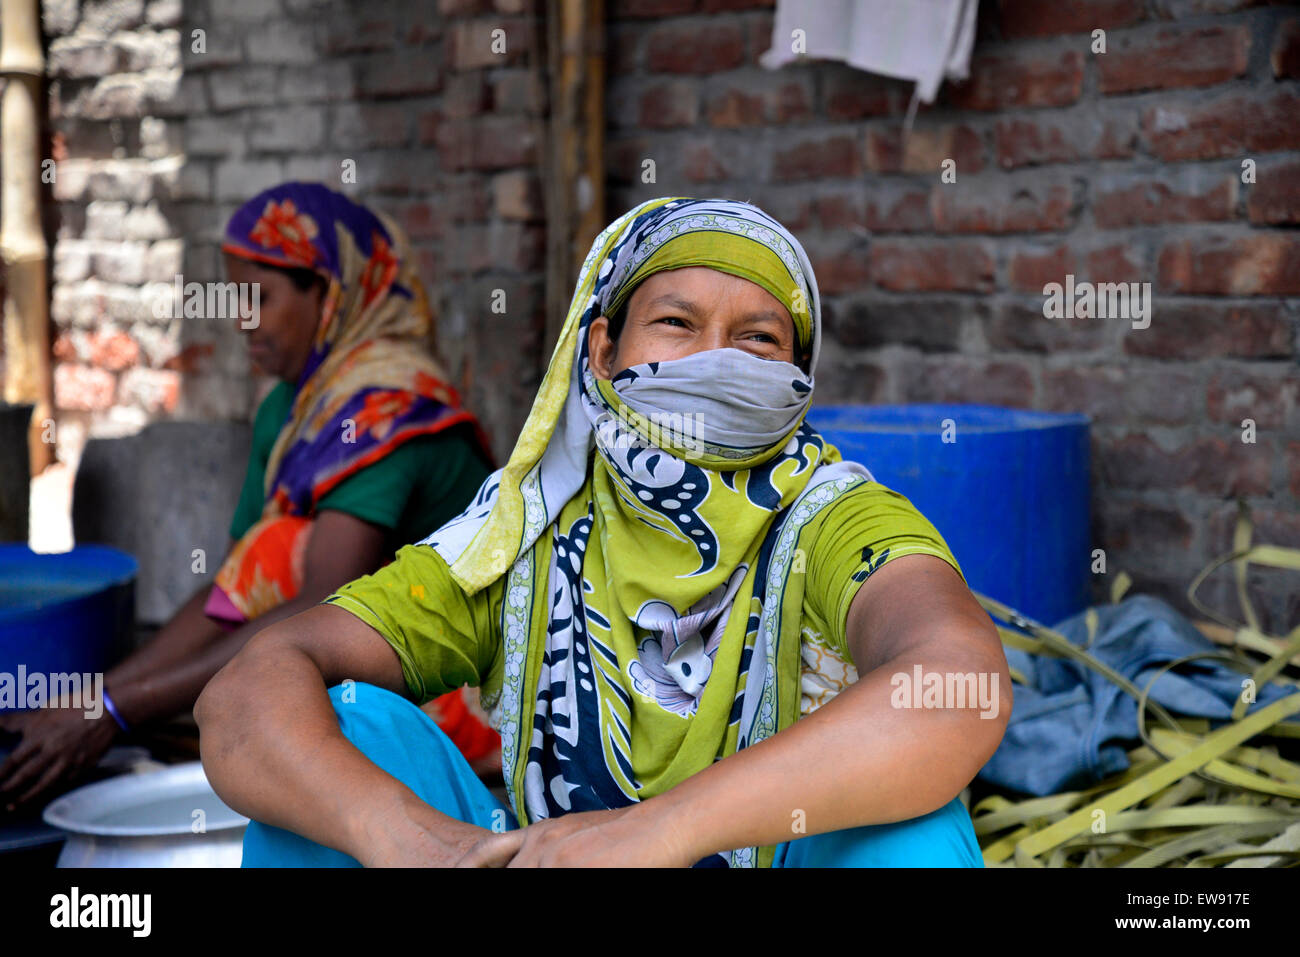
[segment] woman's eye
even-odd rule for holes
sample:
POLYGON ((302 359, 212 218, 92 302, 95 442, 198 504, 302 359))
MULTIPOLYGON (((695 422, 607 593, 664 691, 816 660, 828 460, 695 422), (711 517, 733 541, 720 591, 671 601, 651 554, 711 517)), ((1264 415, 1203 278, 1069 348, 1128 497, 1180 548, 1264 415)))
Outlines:
POLYGON ((761 333, 756 333, 750 338, 769 344, 777 344, 775 338, 769 334, 761 333))
POLYGON ((668 316, 670 317, 662 317, 656 321, 660 323, 664 323, 673 324, 677 326, 684 327, 685 325, 684 321, 677 317, 668 316))

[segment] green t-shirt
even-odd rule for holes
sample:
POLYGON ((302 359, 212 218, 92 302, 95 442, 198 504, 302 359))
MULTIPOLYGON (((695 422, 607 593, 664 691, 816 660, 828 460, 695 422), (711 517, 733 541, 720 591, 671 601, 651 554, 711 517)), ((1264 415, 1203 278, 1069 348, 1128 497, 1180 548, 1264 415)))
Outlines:
MULTIPOLYGON (((438 433, 411 438, 387 455, 345 479, 327 493, 317 505, 317 511, 329 509, 341 511, 387 530, 386 550, 392 552, 402 546, 420 540, 462 512, 491 470, 478 450, 469 424, 460 424, 438 433)), ((254 420, 252 446, 244 486, 230 526, 231 538, 238 539, 260 518, 265 500, 264 476, 271 449, 291 409, 295 389, 290 382, 278 383, 259 406, 254 420)))
MULTIPOLYGON (((506 577, 470 597, 452 580, 446 561, 430 546, 409 546, 399 549, 392 563, 344 586, 325 600, 359 616, 387 640, 399 657, 408 689, 421 703, 464 684, 480 686, 488 696, 501 688, 503 673, 501 607, 506 577)), ((802 533, 801 544, 807 542, 807 576, 804 593, 801 651, 801 715, 812 712, 857 678, 845 634, 849 608, 858 588, 872 571, 906 554, 936 555, 962 574, 942 535, 904 496, 876 482, 865 482, 849 490, 815 516, 802 533)))

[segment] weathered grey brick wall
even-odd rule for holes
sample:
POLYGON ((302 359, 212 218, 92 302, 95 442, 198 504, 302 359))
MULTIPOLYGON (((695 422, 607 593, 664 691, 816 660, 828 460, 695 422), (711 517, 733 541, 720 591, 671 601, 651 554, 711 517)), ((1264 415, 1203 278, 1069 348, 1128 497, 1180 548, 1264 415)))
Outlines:
POLYGON ((440 312, 439 345, 450 375, 488 427, 502 456, 508 451, 538 383, 544 239, 537 168, 544 103, 535 38, 539 24, 529 2, 397 0, 360 4, 315 0, 45 0, 45 28, 50 37, 51 109, 58 173, 55 211, 56 399, 68 444, 87 432, 133 431, 152 417, 247 418, 270 382, 253 380, 236 325, 214 320, 154 320, 145 295, 148 282, 221 280, 220 235, 230 213, 255 192, 289 178, 321 181, 395 215, 416 246, 420 269, 440 312), (506 292, 504 314, 489 309, 496 288, 506 292), (492 48, 495 29, 504 30, 505 49, 492 48), (356 180, 344 180, 344 161, 350 161, 356 180))

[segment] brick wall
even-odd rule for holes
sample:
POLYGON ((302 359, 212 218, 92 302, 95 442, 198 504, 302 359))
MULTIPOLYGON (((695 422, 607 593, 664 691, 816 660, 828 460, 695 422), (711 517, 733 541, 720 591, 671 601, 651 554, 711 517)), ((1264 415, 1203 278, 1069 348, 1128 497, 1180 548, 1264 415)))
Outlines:
MULTIPOLYGON (((1261 539, 1300 545, 1300 398, 1297 372, 1300 264, 1300 17, 1292 7, 1233 0, 984 0, 970 81, 946 87, 902 137, 910 85, 815 61, 767 72, 757 61, 770 44, 773 0, 607 0, 608 215, 655 194, 726 195, 756 201, 790 225, 810 250, 825 299, 828 338, 818 381, 824 402, 963 401, 1086 412, 1093 417, 1095 541, 1110 563, 1184 608, 1183 589, 1202 563, 1229 548, 1237 496, 1251 504, 1261 539), (1153 283, 1154 312, 1147 330, 1117 320, 1044 318, 1042 287, 1069 274, 1092 281, 1153 283), (1106 30, 1107 53, 1091 52, 1092 30, 1106 30), (1242 442, 1242 418, 1256 421, 1257 442, 1242 442), (943 160, 955 161, 956 183, 939 181, 943 160), (645 159, 655 160, 656 182, 640 182, 645 159), (1244 159, 1255 162, 1255 183, 1242 182, 1244 159)), ((88 432, 129 431, 156 417, 245 418, 268 383, 252 379, 235 329, 153 318, 142 293, 148 281, 220 279, 217 239, 227 216, 247 196, 286 177, 321 179, 394 213, 410 233, 441 318, 440 346, 453 375, 506 454, 534 393, 550 347, 542 341, 544 227, 538 183, 545 115, 539 6, 526 0, 43 0, 49 45, 52 152, 59 164, 51 209, 56 376, 62 447, 88 432), (356 160, 357 184, 340 183, 342 160, 356 160), (507 53, 490 52, 491 30, 506 30, 507 53), (494 289, 506 291, 506 313, 489 308, 494 289)), ((1272 628, 1296 620, 1300 599, 1280 597, 1267 612, 1272 628)), ((1292 582, 1281 573, 1265 582, 1281 597, 1292 582)))
MULTIPOLYGON (((613 211, 662 194, 721 195, 752 200, 784 221, 807 246, 823 293, 828 336, 818 383, 823 402, 974 402, 1088 413, 1093 419, 1094 540, 1107 552, 1109 572, 1125 567, 1140 586, 1188 608, 1183 591, 1204 562, 1230 549, 1238 495, 1251 505, 1262 539, 1300 546, 1300 308, 1300 19, 1294 8, 1193 0, 982 1, 970 81, 945 85, 933 107, 920 109, 909 138, 901 133, 912 86, 828 62, 807 62, 767 72, 757 59, 772 43, 771 0, 611 0, 608 177, 613 211), (1154 286, 1151 325, 1140 330, 1119 319, 1045 319, 1043 286, 1068 274, 1096 282, 1142 281, 1154 286), (1257 443, 1242 442, 1244 417, 1256 420, 1257 443), (1105 30, 1106 54, 1092 53, 1092 30, 1105 30), (956 183, 940 182, 943 160, 955 160, 956 183), (640 182, 645 159, 655 160, 657 183, 640 182), (1242 183, 1242 160, 1255 161, 1256 183, 1242 183)), ((1300 606, 1293 575, 1257 573, 1278 599, 1269 610, 1271 626, 1294 625, 1300 606)), ((1206 592, 1228 610, 1236 607, 1221 587, 1206 592)))
POLYGON ((233 322, 154 319, 145 293, 148 282, 222 280, 219 239, 229 214, 255 192, 286 179, 319 180, 395 215, 415 245, 422 275, 440 312, 439 345, 454 380, 491 429, 499 452, 506 455, 539 381, 544 241, 538 172, 544 97, 537 66, 539 21, 526 0, 387 0, 358 4, 312 0, 44 0, 43 12, 49 41, 50 105, 58 172, 53 213, 56 401, 66 456, 82 435, 134 430, 152 417, 247 418, 272 381, 255 381, 233 322), (506 291, 504 314, 488 309, 495 289, 506 291), (505 52, 492 50, 492 29, 505 30, 505 52), (344 160, 354 163, 355 183, 343 180, 344 160))

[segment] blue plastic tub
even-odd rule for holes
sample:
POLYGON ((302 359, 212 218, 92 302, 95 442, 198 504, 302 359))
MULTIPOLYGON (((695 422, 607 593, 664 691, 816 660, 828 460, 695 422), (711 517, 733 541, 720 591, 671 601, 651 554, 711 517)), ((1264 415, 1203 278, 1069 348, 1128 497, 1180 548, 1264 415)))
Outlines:
POLYGON ((849 459, 864 464, 879 482, 906 496, 940 531, 961 566, 971 588, 1003 602, 1044 623, 1052 624, 1084 609, 1090 601, 1089 424, 1086 416, 973 405, 917 405, 893 406, 820 406, 810 412, 809 421, 849 459), (951 422, 954 441, 944 442, 945 425, 951 422))
POLYGON ((139 565, 131 555, 107 546, 81 545, 66 553, 45 554, 33 552, 23 544, 0 544, 0 671, 15 675, 20 664, 29 673, 93 673, 106 671, 130 645, 134 623, 134 583, 139 565))

